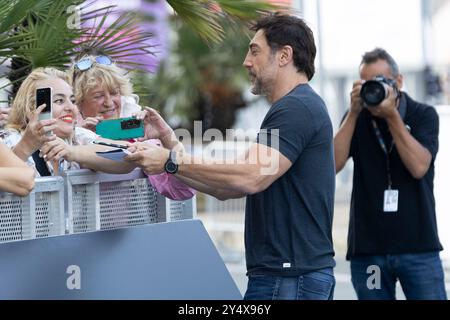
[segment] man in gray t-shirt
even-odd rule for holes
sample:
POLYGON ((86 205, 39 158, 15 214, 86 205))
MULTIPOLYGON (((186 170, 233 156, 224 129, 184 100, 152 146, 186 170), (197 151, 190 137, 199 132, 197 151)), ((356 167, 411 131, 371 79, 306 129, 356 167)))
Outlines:
POLYGON ((257 141, 276 149, 293 163, 290 169, 264 191, 247 196, 246 209, 246 258, 248 275, 298 276, 312 271, 335 267, 331 232, 334 202, 335 178, 332 138, 333 134, 332 125, 324 103, 308 84, 300 84, 287 95, 280 99, 273 105, 263 121, 257 141))
POLYGON ((248 52, 243 65, 248 70, 254 94, 265 95, 272 106, 263 123, 257 142, 250 147, 244 158, 232 164, 207 163, 184 152, 165 123, 154 110, 149 109, 145 119, 147 138, 159 138, 166 149, 141 145, 128 149, 133 153, 125 159, 135 162, 149 174, 155 174, 165 170, 197 190, 210 194, 222 200, 247 196, 245 240, 249 281, 245 299, 254 300, 289 299, 332 299, 335 282, 333 274, 334 256, 331 234, 335 180, 333 154, 332 126, 324 103, 308 84, 315 72, 314 63, 316 52, 313 33, 303 20, 289 15, 275 14, 260 19, 252 29, 256 32, 250 43, 248 52))

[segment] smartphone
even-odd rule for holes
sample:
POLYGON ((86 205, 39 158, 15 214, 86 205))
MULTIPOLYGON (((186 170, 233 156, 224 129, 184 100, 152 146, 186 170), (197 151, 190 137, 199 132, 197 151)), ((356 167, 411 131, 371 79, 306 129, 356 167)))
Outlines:
POLYGON ((95 141, 92 143, 96 144, 106 146, 117 148, 124 149, 128 149, 128 147, 123 145, 121 145, 110 143, 99 141, 95 141))
POLYGON ((52 117, 52 88, 50 87, 47 87, 43 88, 38 88, 36 91, 36 109, 40 106, 45 103, 46 105, 45 109, 41 112, 39 116, 39 120, 44 120, 53 118, 52 117))
POLYGON ((98 123, 96 127, 96 133, 102 137, 107 139, 116 140, 125 140, 137 138, 144 136, 144 128, 143 121, 139 120, 134 117, 129 117, 127 118, 123 118, 108 120, 104 120, 98 123))

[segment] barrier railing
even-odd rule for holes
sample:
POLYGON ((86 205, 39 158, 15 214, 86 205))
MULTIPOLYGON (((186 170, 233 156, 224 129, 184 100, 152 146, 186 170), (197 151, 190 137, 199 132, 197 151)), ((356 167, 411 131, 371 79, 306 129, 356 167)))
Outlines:
POLYGON ((19 197, 9 193, 0 192, 0 242, 4 242, 31 239, 52 236, 61 235, 65 233, 64 221, 64 181, 62 177, 47 177, 43 178, 37 178, 34 190, 26 197, 19 197))
POLYGON ((128 174, 118 175, 98 173, 87 170, 69 170, 61 177, 53 177, 37 178, 34 190, 26 197, 19 197, 9 193, 0 192, 0 243, 83 232, 112 229, 137 225, 191 219, 195 218, 196 214, 195 198, 185 201, 173 201, 157 193, 154 188, 150 185, 146 176, 139 168, 128 174))

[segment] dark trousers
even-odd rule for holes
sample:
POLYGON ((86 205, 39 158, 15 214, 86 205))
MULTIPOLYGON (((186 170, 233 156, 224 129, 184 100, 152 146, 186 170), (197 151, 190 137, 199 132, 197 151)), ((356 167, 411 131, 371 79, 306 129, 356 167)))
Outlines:
POLYGON ((428 253, 390 255, 374 256, 359 256, 351 258, 351 268, 352 282, 359 300, 396 300, 395 289, 397 280, 399 281, 405 295, 408 300, 447 300, 445 287, 444 274, 441 259, 440 261, 439 252, 432 252, 428 253))

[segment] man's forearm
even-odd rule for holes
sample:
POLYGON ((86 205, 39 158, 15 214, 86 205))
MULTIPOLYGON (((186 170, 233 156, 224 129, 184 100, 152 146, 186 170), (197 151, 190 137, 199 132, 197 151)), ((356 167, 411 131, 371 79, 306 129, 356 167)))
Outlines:
POLYGON ((183 153, 178 158, 180 164, 178 173, 181 177, 185 177, 195 181, 199 182, 212 188, 234 190, 240 194, 249 194, 254 192, 254 186, 258 184, 259 170, 259 166, 255 164, 203 164, 202 159, 196 158, 191 155, 183 153))
POLYGON ((396 148, 404 164, 413 177, 420 180, 427 172, 431 163, 432 158, 431 153, 416 140, 408 131, 398 111, 396 114, 387 120, 389 127, 389 129, 395 142, 396 148))
POLYGON ((184 183, 192 188, 196 189, 197 191, 208 194, 222 201, 230 199, 236 199, 241 198, 246 196, 246 194, 239 192, 235 190, 225 189, 220 189, 211 187, 203 183, 178 175, 177 174, 177 178, 184 183))
POLYGON ((334 149, 335 157, 336 173, 342 170, 346 163, 348 159, 350 151, 351 142, 355 129, 358 115, 351 112, 349 112, 334 139, 334 149))

